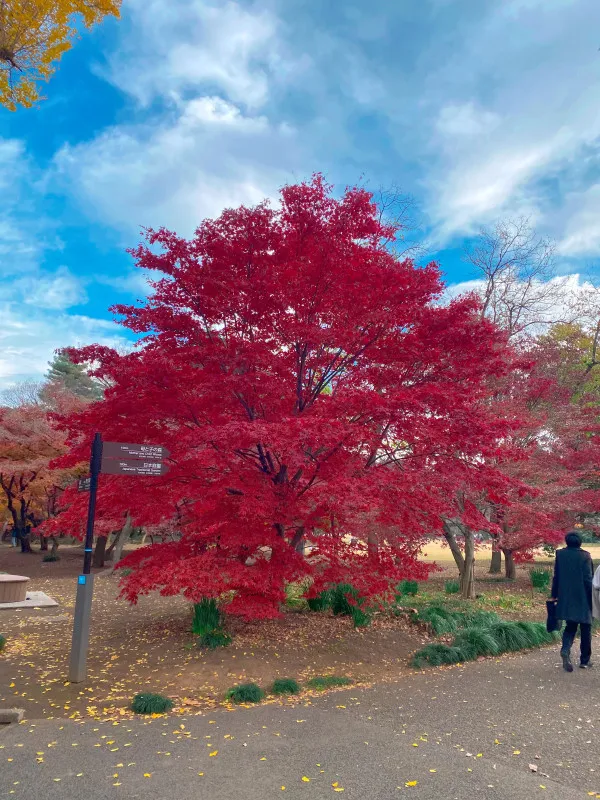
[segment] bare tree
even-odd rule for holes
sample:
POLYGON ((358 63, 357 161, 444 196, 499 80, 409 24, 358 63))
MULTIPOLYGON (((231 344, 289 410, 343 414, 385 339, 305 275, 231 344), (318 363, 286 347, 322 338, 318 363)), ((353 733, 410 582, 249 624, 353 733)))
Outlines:
POLYGON ((427 246, 421 241, 417 241, 422 231, 422 224, 417 215, 417 207, 416 202, 412 196, 404 193, 397 184, 393 183, 387 188, 381 186, 373 194, 373 198, 378 208, 380 223, 393 225, 397 230, 395 237, 390 240, 391 250, 398 259, 410 258, 415 259, 424 255, 427 246))
POLYGON ((40 382, 29 380, 14 385, 5 389, 0 392, 0 406, 15 408, 22 406, 35 405, 39 405, 43 404, 43 392, 44 384, 40 382))
POLYGON ((507 331, 511 337, 566 320, 562 318, 568 316, 566 290, 567 278, 557 278, 554 272, 555 246, 553 242, 538 235, 525 216, 517 219, 499 221, 490 229, 483 228, 474 243, 465 250, 465 260, 475 268, 483 284, 479 291, 482 301, 482 314, 507 331))

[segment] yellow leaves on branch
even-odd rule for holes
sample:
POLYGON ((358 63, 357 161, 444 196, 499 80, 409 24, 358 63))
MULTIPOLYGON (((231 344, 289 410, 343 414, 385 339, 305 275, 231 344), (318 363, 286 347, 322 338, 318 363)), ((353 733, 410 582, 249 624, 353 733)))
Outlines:
POLYGON ((13 111, 19 106, 30 107, 41 98, 39 92, 39 82, 50 78, 64 52, 69 50, 82 22, 88 28, 99 22, 107 15, 119 16, 121 0, 0 0, 0 104, 13 111))

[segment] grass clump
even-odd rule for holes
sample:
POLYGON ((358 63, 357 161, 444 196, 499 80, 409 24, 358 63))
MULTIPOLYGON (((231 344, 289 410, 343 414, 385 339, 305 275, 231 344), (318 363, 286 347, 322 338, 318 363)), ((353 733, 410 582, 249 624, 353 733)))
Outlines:
POLYGON ((226 693, 226 698, 237 704, 252 703, 258 703, 265 698, 265 692, 255 683, 249 682, 249 683, 237 685, 229 689, 226 693))
POLYGON ((351 679, 343 676, 329 675, 327 676, 317 676, 312 678, 306 683, 307 687, 321 691, 331 688, 346 686, 352 683, 351 679))
POLYGON ((535 567, 530 570, 529 574, 532 587, 538 592, 545 593, 549 590, 549 588, 553 573, 550 569, 541 567, 535 567))
POLYGON ((460 583, 455 580, 449 580, 445 582, 445 593, 450 595, 453 594, 458 594, 460 591, 460 583))
POLYGON ((216 599, 205 597, 201 601, 194 604, 192 624, 192 631, 198 638, 198 646, 213 649, 220 647, 229 645, 232 640, 230 635, 224 630, 222 616, 217 604, 216 599))
POLYGON ((0 634, 0 651, 1 653, 4 649, 6 645, 6 638, 4 635, 0 634))
POLYGON ((474 660, 480 656, 495 655, 500 652, 500 645, 492 633, 492 629, 481 626, 472 626, 464 629, 458 632, 454 639, 453 646, 457 647, 461 652, 463 656, 463 660, 474 660))
POLYGON ((439 666, 459 663, 466 660, 458 647, 448 645, 441 643, 432 643, 427 645, 413 655, 412 661, 412 665, 417 668, 421 668, 425 666, 439 666))
POLYGON ((158 694, 146 693, 141 693, 134 696, 131 706, 132 710, 136 713, 141 714, 161 714, 170 711, 173 707, 173 701, 168 698, 158 694))
POLYGON ((300 691, 300 685, 293 679, 287 678, 275 679, 270 692, 275 695, 289 695, 298 694, 300 691))
POLYGON ((325 611, 331 607, 331 594, 330 590, 324 590, 316 596, 307 600, 307 603, 310 610, 316 612, 320 612, 325 611))
POLYGON ((460 627, 458 623, 459 612, 452 612, 440 605, 431 605, 419 610, 413 617, 413 622, 423 622, 428 624, 435 635, 442 635, 455 632, 460 627))
POLYGON ((414 596, 418 594, 419 589, 419 585, 417 581, 403 580, 396 587, 396 601, 405 596, 414 596))
POLYGON ((205 647, 209 649, 215 649, 227 646, 231 644, 232 638, 228 633, 221 628, 219 628, 208 632, 198 637, 198 647, 205 647))
POLYGON ((369 610, 366 606, 366 598, 362 598, 358 590, 349 583, 341 583, 333 585, 307 601, 309 609, 313 611, 324 611, 330 608, 335 616, 348 616, 352 618, 355 627, 365 627, 371 623, 371 615, 369 610))
POLYGON ((43 562, 46 563, 52 562, 56 562, 60 560, 60 556, 58 554, 52 553, 47 553, 42 559, 43 562))
POLYGON ((501 621, 489 628, 500 648, 501 652, 514 652, 531 647, 535 645, 533 638, 529 631, 521 627, 515 621, 501 621))

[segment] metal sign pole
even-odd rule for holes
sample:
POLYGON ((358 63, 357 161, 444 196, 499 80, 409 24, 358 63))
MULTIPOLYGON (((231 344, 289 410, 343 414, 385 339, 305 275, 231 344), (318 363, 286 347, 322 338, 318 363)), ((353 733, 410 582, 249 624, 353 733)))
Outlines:
POLYGON ((96 499, 97 489, 102 457, 102 436, 96 432, 92 445, 90 463, 90 491, 84 552, 83 573, 78 578, 71 652, 69 670, 69 681, 76 683, 85 681, 87 670, 87 656, 89 641, 89 631, 93 592, 93 577, 91 570, 96 499))

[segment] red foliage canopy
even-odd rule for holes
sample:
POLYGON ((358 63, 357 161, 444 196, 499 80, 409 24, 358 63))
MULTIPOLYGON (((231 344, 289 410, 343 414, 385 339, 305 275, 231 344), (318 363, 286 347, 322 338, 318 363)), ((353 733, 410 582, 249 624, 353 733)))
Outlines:
MULTIPOLYGON (((165 230, 147 232, 147 243, 132 251, 140 268, 159 272, 152 296, 140 307, 116 307, 126 327, 145 335, 140 349, 124 356, 97 345, 69 353, 73 360, 97 363, 96 375, 113 386, 102 401, 67 419, 74 463, 83 457, 96 429, 108 440, 159 443, 170 448, 172 468, 163 478, 100 477, 99 513, 111 518, 130 510, 137 524, 157 523, 178 513, 181 540, 140 549, 121 562, 132 570, 124 582, 124 594, 132 600, 155 589, 171 595, 183 590, 190 599, 236 590, 229 611, 249 617, 277 615, 286 581, 314 575, 313 592, 328 581, 348 579, 365 594, 382 591, 391 579, 426 573, 416 557, 423 534, 438 531, 442 514, 454 514, 453 497, 462 487, 481 492, 502 479, 488 466, 509 424, 492 418, 483 398, 489 376, 506 373, 509 358, 504 338, 489 322, 479 320, 475 298, 463 298, 445 306, 438 302, 442 286, 436 264, 417 269, 410 260, 397 261, 384 246, 396 232, 380 222, 369 192, 350 188, 338 201, 319 175, 309 183, 284 187, 277 211, 266 205, 225 211, 218 219, 204 221, 189 242, 165 230), (298 551, 303 540, 316 548, 308 559, 298 551)), ((74 497, 66 516, 75 524, 84 517, 83 498, 74 497)))
POLYGON ((527 354, 531 366, 511 375, 496 403, 497 412, 520 418, 520 425, 504 443, 522 454, 522 458, 503 462, 502 469, 513 481, 507 496, 508 505, 497 508, 501 531, 499 543, 502 548, 516 553, 521 560, 531 558, 533 549, 544 543, 560 544, 565 533, 581 513, 596 511, 600 501, 597 472, 600 455, 600 429, 596 399, 580 393, 581 373, 571 370, 569 361, 572 355, 562 343, 550 337, 542 337, 530 344, 527 354), (528 490, 519 489, 519 481, 527 486, 528 490))

